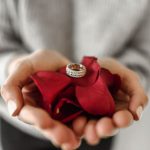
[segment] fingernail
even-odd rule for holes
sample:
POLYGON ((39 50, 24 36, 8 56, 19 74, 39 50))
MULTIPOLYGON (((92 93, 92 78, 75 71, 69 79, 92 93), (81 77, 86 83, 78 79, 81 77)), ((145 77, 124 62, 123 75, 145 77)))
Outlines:
POLYGON ((70 145, 68 144, 63 144, 62 147, 63 150, 72 150, 70 145))
POLYGON ((98 139, 96 139, 91 142, 93 143, 89 143, 94 146, 95 145, 99 144, 100 140, 98 139))
POLYGON ((139 121, 140 120, 142 116, 143 108, 142 106, 139 106, 136 111, 136 113, 138 117, 139 121))
POLYGON ((112 133, 111 135, 103 137, 103 139, 107 139, 118 134, 120 130, 119 129, 115 129, 112 133))
POLYGON ((16 104, 13 100, 9 100, 7 103, 7 106, 9 114, 12 116, 14 112, 15 112, 17 108, 16 104))
POLYGON ((119 129, 115 129, 112 133, 112 136, 114 136, 119 133, 119 129))

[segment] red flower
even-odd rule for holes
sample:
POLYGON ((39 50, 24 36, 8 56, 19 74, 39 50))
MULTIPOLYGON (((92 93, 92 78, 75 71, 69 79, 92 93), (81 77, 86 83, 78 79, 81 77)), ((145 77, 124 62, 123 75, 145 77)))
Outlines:
POLYGON ((93 57, 84 57, 81 63, 86 67, 87 71, 86 75, 81 78, 73 78, 66 75, 65 67, 61 68, 58 72, 46 71, 38 72, 31 77, 36 85, 41 95, 41 100, 40 102, 42 107, 55 119, 59 120, 64 123, 66 123, 72 120, 78 116, 82 113, 93 117, 102 116, 110 116, 114 113, 115 109, 115 104, 112 95, 114 93, 120 88, 121 81, 119 75, 110 73, 107 69, 101 68, 97 62, 97 58, 93 57))

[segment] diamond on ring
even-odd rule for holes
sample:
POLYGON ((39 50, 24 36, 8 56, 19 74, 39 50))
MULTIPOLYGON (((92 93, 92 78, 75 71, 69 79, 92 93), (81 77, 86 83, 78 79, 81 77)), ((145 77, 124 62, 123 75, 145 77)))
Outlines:
POLYGON ((66 67, 66 71, 67 75, 71 76, 69 77, 79 78, 85 76, 86 72, 86 67, 84 65, 75 63, 70 63, 72 64, 68 64, 66 67))

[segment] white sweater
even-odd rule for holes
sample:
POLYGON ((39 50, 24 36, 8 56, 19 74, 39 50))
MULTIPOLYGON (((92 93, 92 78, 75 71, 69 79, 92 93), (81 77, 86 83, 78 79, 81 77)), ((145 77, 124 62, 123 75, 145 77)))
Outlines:
MULTIPOLYGON (((149 0, 0 0, 0 85, 6 77, 5 72, 6 67, 13 55, 21 53, 30 53, 39 49, 54 49, 62 53, 74 61, 79 61, 83 55, 94 55, 98 57, 103 57, 105 56, 114 57, 119 61, 139 73, 145 87, 146 88, 150 86, 150 43, 150 4, 149 0)), ((150 127, 150 120, 148 117, 148 109, 142 122, 135 126, 128 129, 124 132, 120 133, 119 137, 114 146, 114 150, 146 150, 150 149, 150 145, 147 139, 150 139, 150 135, 148 135, 146 127, 150 127), (135 141, 139 138, 138 142, 135 141)), ((1 116, 8 120, 19 128, 28 133, 40 137, 38 133, 30 127, 26 125, 22 125, 20 122, 8 117, 5 107, 0 103, 0 108, 1 116)))

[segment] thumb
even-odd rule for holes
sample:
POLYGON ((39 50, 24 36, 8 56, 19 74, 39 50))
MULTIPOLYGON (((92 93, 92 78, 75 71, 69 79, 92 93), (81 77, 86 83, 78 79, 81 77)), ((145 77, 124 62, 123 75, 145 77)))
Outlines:
POLYGON ((132 113, 134 115, 134 119, 136 120, 140 120, 141 119, 144 108, 146 106, 148 99, 148 98, 145 93, 144 93, 142 89, 140 90, 134 91, 136 92, 132 94, 131 99, 129 105, 129 109, 132 113))
POLYGON ((16 116, 19 112, 23 105, 23 100, 21 92, 21 89, 18 87, 16 87, 10 83, 8 83, 4 84, 1 88, 1 94, 7 105, 9 114, 13 116, 16 116))
POLYGON ((2 85, 1 90, 1 95, 5 102, 6 102, 10 115, 15 116, 19 113, 22 107, 24 102, 22 92, 22 87, 28 82, 28 78, 32 73, 31 65, 29 65, 29 60, 27 63, 27 61, 23 59, 22 61, 16 62, 15 67, 8 77, 4 84, 2 85))
POLYGON ((122 89, 125 93, 129 95, 130 99, 129 102, 129 108, 128 108, 129 110, 132 114, 135 120, 139 120, 141 118, 142 114, 143 111, 145 106, 147 105, 148 99, 148 98, 139 80, 139 78, 138 78, 134 75, 130 74, 130 77, 128 74, 128 78, 125 79, 123 85, 122 84, 122 89))

